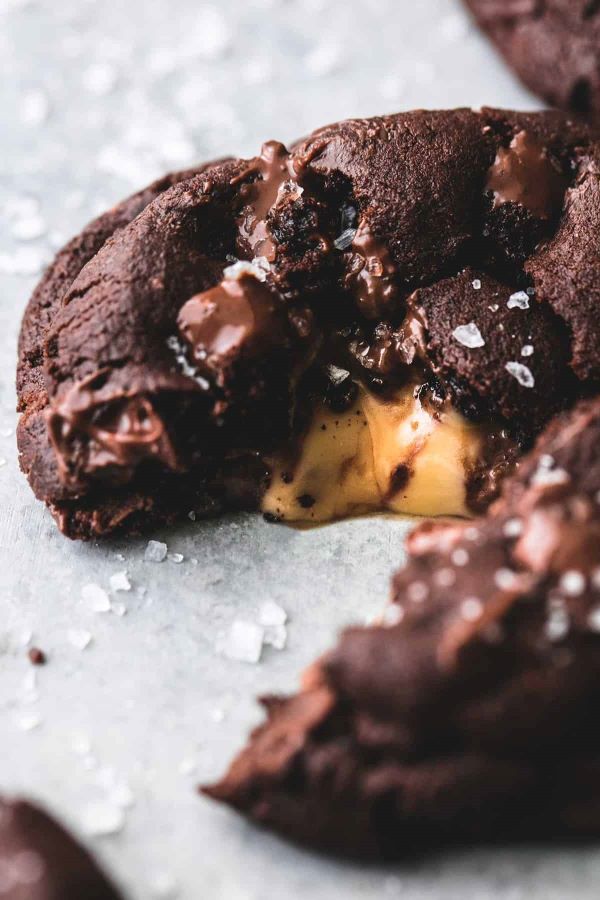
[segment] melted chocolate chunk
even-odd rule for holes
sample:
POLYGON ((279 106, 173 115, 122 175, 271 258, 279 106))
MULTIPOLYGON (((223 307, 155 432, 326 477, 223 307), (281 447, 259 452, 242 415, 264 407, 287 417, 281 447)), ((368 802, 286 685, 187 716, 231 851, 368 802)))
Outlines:
POLYGON ((178 316, 178 327, 181 335, 190 346, 193 361, 201 371, 222 377, 223 371, 239 358, 250 359, 257 357, 272 347, 285 343, 288 338, 286 310, 280 298, 264 284, 251 275, 244 275, 237 279, 225 279, 217 286, 188 300, 181 309, 178 316))
POLYGON ((493 194, 495 207, 508 203, 514 203, 523 206, 535 217, 541 219, 552 219, 560 210, 568 182, 557 164, 549 157, 547 148, 525 130, 516 133, 508 148, 499 149, 495 161, 488 174, 487 189, 493 194))

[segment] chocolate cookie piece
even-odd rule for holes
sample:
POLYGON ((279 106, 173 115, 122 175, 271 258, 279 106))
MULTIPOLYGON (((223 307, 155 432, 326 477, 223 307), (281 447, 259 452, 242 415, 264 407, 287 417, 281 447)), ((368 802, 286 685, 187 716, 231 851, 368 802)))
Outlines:
POLYGON ((556 418, 486 518, 473 522, 420 528, 411 537, 409 562, 394 578, 393 602, 379 627, 349 629, 335 648, 306 673, 303 690, 295 697, 266 699, 268 722, 258 728, 223 780, 204 792, 297 841, 344 854, 398 856, 441 843, 599 835, 600 733, 595 712, 600 701, 600 455, 600 401, 596 400, 556 418))
POLYGON ((120 895, 107 879, 91 856, 53 819, 39 808, 24 800, 0 800, 0 895, 7 900, 93 900, 119 900, 120 895))
POLYGON ((351 380, 381 394, 416 380, 446 397, 447 403, 478 422, 497 417, 518 451, 532 440, 546 421, 584 391, 596 370, 592 352, 579 362, 592 316, 588 290, 598 255, 586 234, 590 251, 570 260, 570 303, 552 285, 551 273, 568 238, 568 223, 578 186, 596 150, 593 133, 559 114, 455 111, 421 112, 346 122, 320 130, 291 150, 271 141, 254 160, 228 160, 177 183, 156 196, 128 225, 124 224, 151 196, 145 193, 83 234, 56 262, 32 301, 23 324, 19 373, 21 463, 37 496, 46 502, 67 535, 86 537, 163 522, 193 508, 202 513, 226 507, 257 507, 270 478, 272 455, 293 439, 308 416, 308 404, 329 399, 330 385, 319 388, 322 371, 349 371, 351 380), (459 344, 454 333, 463 325, 487 332, 482 346, 459 344), (525 293, 531 298, 529 311, 508 307, 509 297, 525 293), (494 322, 489 297, 497 291, 502 302, 494 322), (108 241, 109 229, 122 225, 108 241))
POLYGON ((597 117, 600 112, 600 7, 596 0, 485 0, 465 0, 480 26, 492 40, 510 65, 530 89, 544 98, 552 105, 570 110, 581 115, 597 117))

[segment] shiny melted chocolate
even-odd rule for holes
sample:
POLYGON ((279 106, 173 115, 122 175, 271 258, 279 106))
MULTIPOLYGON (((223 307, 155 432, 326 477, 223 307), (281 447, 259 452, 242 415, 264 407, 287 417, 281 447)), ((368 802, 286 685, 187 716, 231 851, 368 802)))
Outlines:
POLYGON ((215 375, 239 358, 246 359, 260 355, 264 350, 285 340, 286 310, 277 294, 264 283, 251 275, 244 275, 237 279, 225 279, 212 289, 194 296, 183 305, 178 316, 179 333, 190 347, 193 359, 198 368, 215 375))
POLYGON ((81 471, 97 475, 110 469, 112 479, 116 470, 120 471, 122 480, 127 480, 137 465, 144 461, 155 461, 172 471, 181 471, 181 466, 165 425, 149 399, 142 395, 124 395, 110 398, 110 402, 104 402, 93 388, 99 377, 97 373, 69 390, 56 408, 50 410, 47 417, 49 435, 61 467, 61 476, 69 485, 74 480, 65 462, 75 450, 81 471))
POLYGON ((523 206, 536 218, 544 220, 553 218, 560 210, 568 184, 568 180, 558 165, 550 156, 546 147, 527 131, 523 130, 516 134, 508 147, 500 149, 493 164, 488 173, 487 190, 493 194, 495 208, 509 202, 523 206))

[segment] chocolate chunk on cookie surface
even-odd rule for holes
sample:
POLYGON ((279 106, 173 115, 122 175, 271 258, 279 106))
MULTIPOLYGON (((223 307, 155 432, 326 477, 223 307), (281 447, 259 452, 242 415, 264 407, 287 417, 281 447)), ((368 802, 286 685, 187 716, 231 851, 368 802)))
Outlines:
POLYGON ((600 833, 600 731, 595 713, 600 697, 600 455, 600 401, 593 401, 555 419, 486 518, 472 522, 421 526, 410 538, 408 563, 393 578, 393 602, 377 627, 349 629, 335 648, 306 672, 303 690, 295 697, 267 699, 268 720, 256 731, 223 780, 205 791, 268 827, 320 849, 354 855, 397 857, 441 843, 588 836, 600 833))
POLYGON ((87 900, 118 900, 121 896, 109 882, 89 853, 85 850, 52 818, 38 807, 24 800, 0 800, 0 895, 7 900, 87 900))
POLYGON ((531 90, 544 98, 551 104, 584 116, 597 117, 600 112, 600 6, 594 0, 479 0, 465 0, 480 26, 492 40, 511 66, 531 90))
MULTIPOLYGON (((582 208, 593 205, 591 169, 597 151, 592 131, 558 113, 524 114, 489 109, 407 113, 369 120, 352 120, 322 129, 291 149, 270 141, 253 160, 229 160, 156 184, 93 224, 61 253, 33 297, 23 323, 18 377, 21 463, 37 496, 47 503, 62 529, 73 537, 91 537, 119 528, 132 531, 194 511, 260 507, 280 518, 279 494, 264 508, 266 493, 290 458, 299 459, 324 408, 348 411, 359 393, 370 441, 378 442, 383 420, 392 406, 419 421, 428 447, 447 438, 457 459, 457 486, 443 511, 463 513, 472 494, 469 479, 482 483, 482 465, 505 472, 555 412, 572 404, 596 376, 592 289, 598 258, 592 221, 588 235, 582 208), (586 250, 570 252, 575 222, 586 250), (503 458, 490 459, 490 443, 503 458)), ((416 497, 415 454, 423 471, 438 450, 423 454, 420 440, 404 438, 373 477, 367 497, 354 485, 342 513, 385 507, 394 471, 407 472, 407 482, 395 483, 396 511, 436 511, 429 498, 416 497)), ((333 480, 342 479, 347 460, 366 450, 357 430, 333 480)), ((492 499, 496 481, 478 493, 492 499)), ((317 504, 309 515, 326 517, 317 504)))

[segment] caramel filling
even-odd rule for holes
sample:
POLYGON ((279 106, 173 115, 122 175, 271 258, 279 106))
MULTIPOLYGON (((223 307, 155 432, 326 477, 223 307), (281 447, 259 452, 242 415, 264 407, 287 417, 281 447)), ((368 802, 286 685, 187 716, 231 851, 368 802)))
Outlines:
POLYGON ((355 405, 342 413, 337 413, 324 406, 318 406, 292 463, 285 453, 270 459, 272 479, 261 503, 263 512, 291 522, 324 522, 359 514, 387 510, 400 514, 431 516, 449 515, 467 516, 467 481, 480 458, 485 435, 485 429, 469 422, 450 406, 434 412, 421 403, 415 385, 402 388, 391 401, 374 395, 361 387, 355 405))

